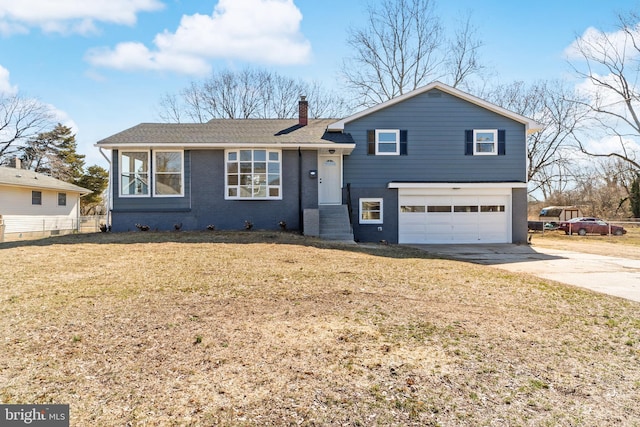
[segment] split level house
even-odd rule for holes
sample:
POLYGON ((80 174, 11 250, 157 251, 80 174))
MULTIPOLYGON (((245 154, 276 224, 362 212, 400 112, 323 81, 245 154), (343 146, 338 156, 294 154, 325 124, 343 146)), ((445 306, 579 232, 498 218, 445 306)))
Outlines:
POLYGON ((67 234, 78 231, 80 223, 80 197, 92 191, 30 170, 11 167, 0 167, 0 242, 46 237, 53 235, 67 234))
POLYGON ((308 102, 301 97, 298 119, 215 119, 203 124, 140 124, 97 142, 96 147, 111 150, 111 218, 113 231, 135 230, 136 224, 159 230, 241 229, 250 224, 255 229, 278 229, 282 227, 329 239, 410 244, 447 243, 522 243, 527 238, 527 218, 526 135, 540 126, 533 121, 439 82, 433 83, 342 119, 308 119, 308 102))

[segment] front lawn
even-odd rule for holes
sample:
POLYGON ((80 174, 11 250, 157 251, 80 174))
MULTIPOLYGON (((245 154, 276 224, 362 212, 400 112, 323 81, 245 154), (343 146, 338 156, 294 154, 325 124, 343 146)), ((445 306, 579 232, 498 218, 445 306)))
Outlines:
POLYGON ((444 425, 448 426, 509 425, 635 425, 640 421, 640 304, 494 268, 433 258, 415 249, 390 245, 340 246, 287 233, 252 232, 170 233, 134 233, 66 236, 39 241, 0 244, 0 322, 3 344, 0 348, 0 403, 70 403, 71 426, 240 425, 444 425))

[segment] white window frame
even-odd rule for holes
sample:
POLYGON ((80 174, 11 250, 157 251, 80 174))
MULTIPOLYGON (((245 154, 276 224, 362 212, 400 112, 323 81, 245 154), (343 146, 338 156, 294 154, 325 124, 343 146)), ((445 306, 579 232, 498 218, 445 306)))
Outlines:
POLYGON ((225 150, 224 158, 225 170, 224 168, 225 178, 225 200, 283 200, 283 157, 282 150, 265 148, 239 148, 225 150), (242 185, 239 183, 242 176, 240 169, 240 163, 242 163, 240 151, 252 151, 251 159, 252 169, 251 175, 255 174, 254 170, 255 156, 255 151, 266 151, 266 173, 265 196, 242 196, 240 192, 242 185), (278 185, 273 185, 269 183, 269 164, 274 164, 278 163, 278 185), (237 163, 238 171, 230 174, 234 175, 238 174, 238 184, 229 185, 229 179, 230 173, 228 168, 231 163, 237 163), (269 160, 269 153, 278 153, 278 160, 269 160), (278 196, 269 196, 269 190, 278 188, 278 196), (229 159, 229 153, 236 153, 236 160, 232 162, 229 159), (234 196, 230 195, 230 189, 238 189, 237 195, 234 196))
MULTIPOLYGON (((123 198, 147 198, 151 197, 152 189, 151 187, 152 175, 151 155, 149 150, 138 150, 132 149, 130 150, 119 150, 119 159, 118 168, 119 174, 118 178, 119 190, 119 196, 123 198), (122 159, 124 153, 145 153, 147 157, 147 170, 142 173, 147 173, 147 192, 139 194, 127 194, 123 193, 123 186, 122 177, 124 173, 122 167, 123 164, 122 159)), ((127 175, 131 172, 127 171, 127 175)))
MULTIPOLYGON (((375 129, 375 155, 400 155, 400 129, 375 129), (393 133, 396 137, 395 142, 395 151, 391 152, 384 151, 380 151, 379 148, 380 141, 379 140, 379 136, 381 133, 385 134, 389 133, 393 133)), ((382 144, 389 144, 391 143, 386 141, 382 144)))
MULTIPOLYGON (((498 129, 473 129, 473 155, 481 156, 484 155, 498 155, 498 129), (489 133, 493 134, 493 151, 489 152, 478 151, 478 144, 483 142, 477 141, 477 137, 479 133, 489 133)), ((488 144, 487 142, 483 144, 488 144)))
POLYGON ((152 171, 153 197, 163 198, 170 197, 184 197, 184 150, 153 150, 153 161, 151 167, 152 171), (160 153, 180 153, 180 194, 158 194, 157 191, 158 188, 157 183, 157 175, 166 175, 177 174, 177 172, 159 172, 156 170, 157 160, 157 155, 160 153))
POLYGON ((67 204, 67 193, 63 192, 58 192, 57 195, 57 206, 66 206, 67 204), (61 196, 63 196, 63 199, 64 203, 60 203, 61 201, 61 196))
POLYGON ((359 198, 359 224, 383 224, 383 198, 359 198), (364 210, 363 204, 369 202, 379 203, 380 208, 379 209, 380 215, 380 219, 366 219, 362 217, 365 212, 375 212, 375 210, 364 210))

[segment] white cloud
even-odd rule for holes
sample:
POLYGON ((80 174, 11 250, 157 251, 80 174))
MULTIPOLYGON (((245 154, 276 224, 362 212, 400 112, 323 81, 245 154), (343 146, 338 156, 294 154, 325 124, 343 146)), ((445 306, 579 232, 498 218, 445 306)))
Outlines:
MULTIPOLYGON (((602 31, 593 27, 588 27, 583 34, 571 43, 564 51, 564 56, 571 61, 575 61, 584 60, 585 53, 593 58, 603 60, 605 56, 610 60, 619 54, 623 54, 624 59, 636 58, 639 54, 638 50, 634 48, 633 41, 628 33, 622 30, 611 32, 602 31)), ((633 27, 629 27, 628 29, 636 39, 640 36, 640 23, 633 27)))
POLYGON ((10 74, 8 70, 0 65, 0 94, 13 94, 17 93, 17 87, 10 84, 10 74))
POLYGON ((84 34, 95 31, 95 22, 103 22, 124 25, 132 25, 136 23, 138 12, 161 10, 165 5, 159 0, 0 0, 0 34, 24 33, 30 27, 38 27, 47 32, 67 33, 72 32, 84 34))
POLYGON ((87 59, 92 65, 126 70, 130 69, 167 70, 189 74, 202 74, 208 72, 210 67, 207 61, 211 59, 237 59, 251 62, 273 64, 296 64, 308 62, 311 51, 311 47, 300 31, 301 13, 291 0, 220 0, 211 16, 196 14, 182 17, 179 27, 174 34, 166 30, 154 38, 155 49, 153 50, 140 43, 130 42, 118 44, 115 48, 93 50, 88 53, 87 59))
POLYGON ((91 50, 87 53, 86 58, 92 65, 99 67, 111 68, 119 70, 150 70, 159 71, 163 70, 189 74, 205 74, 210 70, 210 66, 202 59, 195 56, 182 54, 178 52, 169 53, 160 51, 150 51, 144 44, 135 42, 128 42, 118 44, 115 49, 101 48, 91 50))

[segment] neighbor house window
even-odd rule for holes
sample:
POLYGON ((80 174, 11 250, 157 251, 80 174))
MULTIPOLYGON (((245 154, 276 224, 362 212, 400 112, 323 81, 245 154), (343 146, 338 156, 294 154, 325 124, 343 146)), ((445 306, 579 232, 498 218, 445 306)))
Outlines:
POLYGON ((120 194, 123 196, 149 196, 149 152, 145 151, 123 151, 120 155, 120 194))
POLYGON ((58 193, 58 206, 66 206, 66 199, 67 201, 66 193, 58 193))
POLYGON ((249 149, 245 150, 230 150, 226 152, 225 170, 226 174, 226 189, 225 198, 230 199, 282 199, 281 156, 281 151, 259 149, 249 149))
POLYGON ((154 151, 154 161, 153 165, 154 177, 153 187, 155 196, 179 196, 183 195, 183 151, 154 151))
POLYGON ((474 140, 474 155, 493 155, 497 154, 497 147, 498 139, 497 130, 474 130, 473 134, 474 140))
POLYGON ((32 191, 32 205, 41 205, 42 203, 42 192, 40 191, 32 191))
POLYGON ((363 198, 359 200, 360 212, 360 224, 379 224, 383 223, 383 199, 379 198, 363 198))

